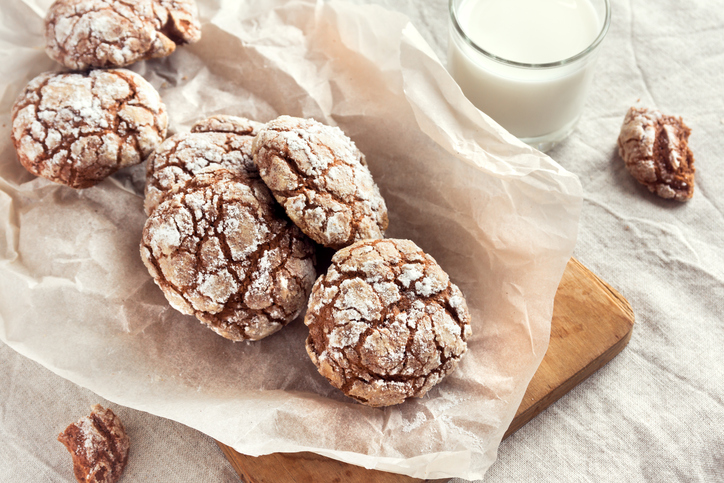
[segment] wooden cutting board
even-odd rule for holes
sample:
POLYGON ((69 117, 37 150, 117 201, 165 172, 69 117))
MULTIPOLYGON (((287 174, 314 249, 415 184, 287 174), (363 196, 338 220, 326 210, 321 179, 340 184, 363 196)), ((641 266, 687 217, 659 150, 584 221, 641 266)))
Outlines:
MULTIPOLYGON (((576 260, 571 258, 564 273, 555 298, 549 347, 540 366, 529 384, 520 406, 505 436, 510 435, 612 359, 624 348, 630 339, 634 321, 634 315, 630 305, 620 294, 576 260)), ((243 455, 220 443, 220 447, 235 469, 244 483, 418 483, 422 481, 416 478, 357 467, 311 453, 274 454, 257 457, 243 455)))

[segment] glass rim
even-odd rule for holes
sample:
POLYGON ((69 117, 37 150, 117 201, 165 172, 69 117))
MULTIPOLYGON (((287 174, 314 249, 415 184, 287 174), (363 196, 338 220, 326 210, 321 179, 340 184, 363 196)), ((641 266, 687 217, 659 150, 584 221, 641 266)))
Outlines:
POLYGON ((596 49, 605 37, 610 25, 611 15, 610 0, 604 0, 605 10, 605 15, 602 27, 598 35, 586 48, 574 55, 558 61, 543 63, 529 63, 510 60, 492 53, 484 49, 471 40, 463 30, 458 21, 455 5, 455 0, 449 0, 449 14, 452 25, 463 41, 480 54, 490 59, 505 65, 522 68, 535 69, 545 69, 563 66, 577 61, 587 56, 596 49))

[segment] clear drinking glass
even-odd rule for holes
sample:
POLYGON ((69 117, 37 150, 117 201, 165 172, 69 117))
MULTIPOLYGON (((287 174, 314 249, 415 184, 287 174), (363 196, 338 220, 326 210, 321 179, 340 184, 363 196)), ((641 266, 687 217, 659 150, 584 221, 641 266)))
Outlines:
POLYGON ((599 47, 609 29, 611 13, 609 0, 590 0, 600 22, 600 31, 587 48, 572 56, 553 62, 537 64, 512 61, 490 53, 475 43, 465 32, 458 16, 459 8, 466 0, 449 0, 449 15, 448 70, 471 102, 522 141, 543 151, 548 150, 571 133, 580 117, 592 78, 599 47))

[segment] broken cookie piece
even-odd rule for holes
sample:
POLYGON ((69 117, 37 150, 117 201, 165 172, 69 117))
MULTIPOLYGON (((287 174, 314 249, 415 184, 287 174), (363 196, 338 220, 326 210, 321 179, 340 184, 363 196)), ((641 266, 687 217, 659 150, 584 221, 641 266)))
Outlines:
POLYGON ((32 80, 16 100, 12 110, 12 138, 20 162, 32 174, 78 189, 94 186, 120 169, 143 162, 165 138, 168 120, 166 110, 158 93, 142 76, 125 69, 96 70, 85 73, 44 73, 32 80))
POLYGON ((122 474, 128 459, 129 439, 119 418, 110 410, 97 404, 92 407, 91 414, 70 425, 58 436, 58 440, 66 446, 72 457, 74 475, 79 483, 114 483, 118 481, 122 474))
POLYGON ((194 0, 56 0, 51 6, 46 16, 45 23, 46 51, 50 57, 71 69, 82 70, 92 67, 124 67, 141 60, 169 56, 179 44, 192 43, 200 40, 201 32, 194 0))
POLYGON ((377 407, 399 404, 411 397, 421 397, 455 369, 467 348, 467 341, 471 334, 471 320, 463 294, 432 257, 408 240, 384 239, 357 242, 337 252, 327 273, 319 277, 313 287, 305 320, 310 332, 306 342, 307 353, 321 375, 346 395, 366 405, 377 407))
POLYGON ((693 196, 695 171, 693 155, 688 145, 688 140, 691 130, 679 117, 665 115, 655 110, 631 107, 624 120, 618 140, 619 153, 625 162, 626 168, 637 181, 662 198, 685 202, 693 196))

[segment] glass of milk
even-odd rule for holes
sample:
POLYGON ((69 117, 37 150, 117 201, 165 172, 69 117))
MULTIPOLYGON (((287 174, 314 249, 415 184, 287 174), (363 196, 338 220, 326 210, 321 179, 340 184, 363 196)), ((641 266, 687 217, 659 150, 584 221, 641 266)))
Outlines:
POLYGON ((598 48, 605 36, 610 23, 610 0, 449 0, 450 24, 448 55, 448 70, 472 103, 521 140, 543 151, 547 150, 571 133, 582 112, 587 90, 591 82, 598 48))

